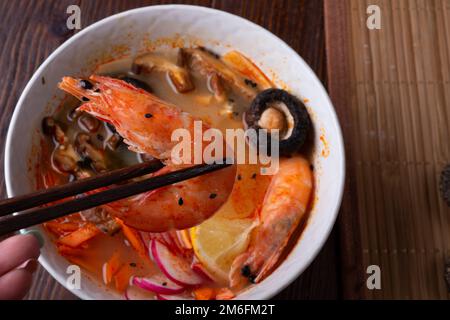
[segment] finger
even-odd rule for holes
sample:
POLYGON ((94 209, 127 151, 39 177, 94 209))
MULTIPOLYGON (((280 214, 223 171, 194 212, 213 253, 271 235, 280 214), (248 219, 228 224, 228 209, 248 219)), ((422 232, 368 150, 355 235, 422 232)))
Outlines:
POLYGON ((37 259, 40 253, 40 244, 38 240, 35 236, 31 234, 25 235, 18 235, 7 239, 0 243, 0 276, 5 274, 9 271, 16 268, 22 264, 26 261, 30 259, 37 259))
POLYGON ((15 269, 7 273, 0 277, 0 300, 22 299, 26 294, 30 288, 32 281, 32 272, 25 268, 20 269, 15 269))

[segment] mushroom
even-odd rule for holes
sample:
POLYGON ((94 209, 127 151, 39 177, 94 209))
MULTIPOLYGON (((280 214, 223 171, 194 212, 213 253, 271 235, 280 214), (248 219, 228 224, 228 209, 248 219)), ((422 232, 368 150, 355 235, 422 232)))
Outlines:
POLYGON ((277 108, 272 106, 268 108, 263 111, 260 118, 258 122, 258 126, 266 129, 270 132, 275 129, 278 129, 281 134, 282 134, 286 131, 288 127, 288 123, 285 114, 277 108))
POLYGON ((118 133, 114 133, 108 138, 107 143, 108 147, 112 150, 116 150, 123 141, 123 139, 118 133))
POLYGON ((68 140, 68 139, 65 134, 60 125, 54 118, 50 117, 45 117, 42 122, 42 129, 44 134, 47 135, 52 136, 57 143, 61 145, 67 144, 68 140))
POLYGON ((58 171, 62 173, 75 173, 78 169, 78 162, 80 158, 75 151, 71 144, 67 144, 65 145, 61 145, 57 146, 52 154, 51 161, 54 168, 58 171))
POLYGON ((181 66, 176 65, 165 58, 159 55, 152 53, 148 53, 137 57, 133 62, 133 70, 136 74, 140 74, 142 71, 149 73, 153 71, 162 72, 166 72, 177 91, 181 93, 185 93, 191 91, 195 88, 190 76, 187 70, 181 66))
POLYGON ((84 113, 79 117, 78 122, 80 127, 85 131, 93 133, 97 131, 99 129, 100 125, 100 121, 96 118, 86 113, 84 113))
POLYGON ((69 142, 69 140, 58 122, 54 118, 50 117, 45 117, 42 122, 42 129, 44 134, 52 136, 54 140, 57 145, 53 152, 51 156, 51 161, 53 168, 57 171, 62 173, 66 173, 75 174, 79 170, 78 163, 80 160, 80 158, 73 147, 69 142))
MULTIPOLYGON (((311 120, 304 104, 298 99, 284 90, 280 89, 268 89, 259 93, 252 102, 250 108, 245 112, 244 119, 246 127, 256 129, 266 129, 270 137, 274 129, 279 129, 279 151, 281 155, 289 155, 299 150, 305 142, 311 127, 311 120)), ((268 139, 269 144, 272 139, 268 139)))
POLYGON ((76 138, 76 142, 75 143, 77 150, 79 154, 89 158, 92 162, 92 167, 98 172, 102 172, 107 170, 106 160, 103 152, 91 144, 91 139, 89 135, 84 133, 79 133, 76 138))
POLYGON ((242 76, 229 67, 216 55, 203 48, 192 48, 180 49, 186 60, 190 68, 206 77, 210 77, 215 74, 225 83, 239 92, 249 99, 253 99, 258 92, 256 86, 255 86, 242 76))
POLYGON ((227 95, 224 86, 220 77, 217 73, 212 73, 208 78, 208 86, 209 90, 213 93, 216 100, 220 102, 223 102, 227 100, 227 95))

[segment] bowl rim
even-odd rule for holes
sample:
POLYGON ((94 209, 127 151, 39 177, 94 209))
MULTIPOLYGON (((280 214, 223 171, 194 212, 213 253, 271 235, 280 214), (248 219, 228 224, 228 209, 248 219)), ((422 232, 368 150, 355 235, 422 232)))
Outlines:
MULTIPOLYGON (((346 172, 345 159, 345 148, 340 123, 332 102, 327 91, 312 69, 295 50, 294 50, 284 41, 265 28, 255 23, 237 15, 213 8, 193 5, 170 4, 168 5, 157 5, 141 7, 128 10, 106 17, 84 28, 68 39, 55 49, 44 61, 34 73, 23 90, 15 106, 8 129, 5 145, 5 156, 4 161, 5 169, 5 184, 8 197, 14 196, 13 187, 11 183, 11 175, 13 163, 11 155, 12 136, 14 129, 18 123, 19 115, 19 108, 23 103, 30 90, 34 84, 40 77, 46 67, 68 46, 86 34, 105 24, 117 19, 143 11, 148 11, 164 9, 169 10, 174 8, 184 10, 202 11, 211 14, 220 15, 234 19, 240 24, 244 23, 249 25, 264 33, 268 36, 279 42, 289 54, 297 59, 312 75, 316 83, 314 83, 318 90, 323 91, 324 97, 331 108, 330 109, 330 117, 335 127, 334 129, 337 134, 336 143, 337 161, 340 161, 340 175, 338 175, 338 193, 334 206, 331 208, 332 214, 324 229, 323 235, 313 248, 312 253, 307 260, 303 262, 303 267, 287 275, 280 281, 280 285, 264 291, 252 299, 270 299, 284 289, 303 273, 306 268, 311 264, 323 247, 329 236, 337 218, 341 204, 344 190, 346 172)), ((39 259, 40 264, 49 272, 52 277, 73 294, 82 299, 87 300, 93 299, 91 295, 83 289, 79 290, 73 290, 67 287, 66 282, 62 275, 57 272, 48 261, 41 256, 39 259)), ((21 234, 26 230, 20 230, 21 234)))

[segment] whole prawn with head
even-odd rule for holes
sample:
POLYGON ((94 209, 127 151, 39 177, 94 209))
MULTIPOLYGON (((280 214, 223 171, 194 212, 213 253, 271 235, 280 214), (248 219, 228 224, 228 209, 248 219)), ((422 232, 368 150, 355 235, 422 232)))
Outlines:
POLYGON ((246 251, 235 258, 232 264, 229 276, 230 286, 236 288, 247 282, 257 283, 264 279, 276 265, 280 258, 286 245, 307 211, 309 205, 313 187, 313 177, 309 162, 301 156, 294 156, 290 158, 284 158, 280 160, 278 172, 274 175, 266 192, 258 217, 259 223, 253 232, 250 244, 246 251))
MULTIPOLYGON (((172 151, 177 142, 172 140, 172 134, 176 129, 184 128, 194 136, 196 119, 176 106, 164 101, 145 91, 135 87, 121 80, 102 76, 92 75, 87 81, 70 77, 64 77, 59 87, 84 102, 79 109, 113 125, 129 146, 130 150, 148 154, 164 162, 166 166, 152 175, 159 175, 179 169, 180 165, 175 164, 170 160, 172 151), (88 81, 89 85, 84 85, 88 81)), ((236 170, 236 166, 232 165, 224 169, 155 190, 110 203, 104 206, 112 215, 121 219, 126 224, 137 229, 150 232, 162 232, 174 229, 185 229, 199 224, 211 216, 226 202, 234 185, 236 170)), ((203 151, 206 146, 205 142, 198 146, 193 139, 191 149, 203 151)), ((203 122, 201 130, 205 131, 209 129, 203 122)), ((222 154, 226 154, 226 145, 223 140, 222 144, 224 149, 222 154)))

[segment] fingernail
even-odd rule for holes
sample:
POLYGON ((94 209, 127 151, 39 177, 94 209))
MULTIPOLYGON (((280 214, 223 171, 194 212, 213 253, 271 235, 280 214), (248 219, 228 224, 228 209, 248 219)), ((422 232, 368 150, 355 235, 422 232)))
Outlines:
POLYGON ((38 261, 34 259, 30 259, 26 261, 23 264, 16 268, 17 269, 25 270, 31 273, 34 273, 37 269, 38 265, 38 261))
POLYGON ((42 248, 44 244, 44 239, 42 235, 39 231, 35 230, 26 230, 28 231, 24 232, 24 235, 32 235, 38 240, 40 248, 42 248))

